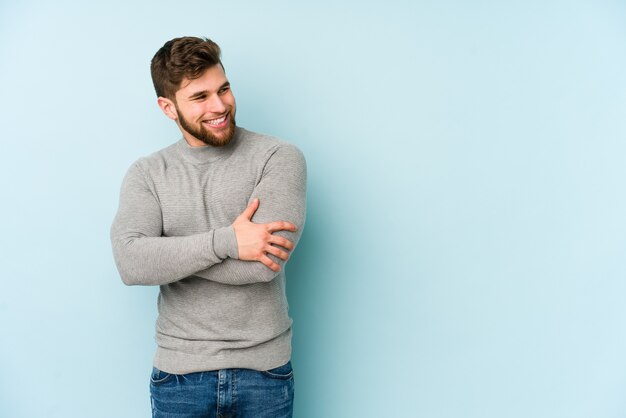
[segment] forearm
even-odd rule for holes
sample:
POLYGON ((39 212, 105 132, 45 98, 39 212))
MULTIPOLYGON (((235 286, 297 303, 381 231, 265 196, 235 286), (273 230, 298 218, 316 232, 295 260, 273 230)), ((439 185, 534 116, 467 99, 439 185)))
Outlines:
MULTIPOLYGON (((246 261, 232 258, 228 258, 219 264, 215 264, 208 268, 195 273, 193 275, 209 280, 231 285, 242 285, 263 282, 269 282, 275 278, 280 272, 275 272, 265 265, 258 261, 246 261)), ((296 233, 284 232, 282 231, 274 234, 281 235, 288 239, 296 245, 301 235, 303 226, 304 212, 301 215, 302 222, 298 225, 298 230, 296 233)), ((272 255, 268 255, 274 262, 279 265, 282 272, 286 262, 272 255)))
POLYGON ((111 238, 114 256, 118 270, 123 282, 128 285, 158 285, 167 284, 189 276, 198 271, 220 263, 229 256, 228 242, 234 239, 232 228, 222 228, 199 234, 177 237, 161 237, 143 236, 137 233, 120 233, 115 223, 111 232, 111 238))
POLYGON ((193 273, 194 276, 200 277, 209 280, 225 284, 234 285, 243 285, 247 284, 271 281, 278 273, 258 261, 246 261, 229 258, 220 263, 212 266, 206 269, 193 273))

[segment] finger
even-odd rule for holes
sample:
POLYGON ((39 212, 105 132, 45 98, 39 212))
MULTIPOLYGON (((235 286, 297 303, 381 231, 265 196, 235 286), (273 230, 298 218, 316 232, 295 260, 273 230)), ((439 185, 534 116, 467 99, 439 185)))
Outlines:
POLYGON ((240 215, 244 217, 248 220, 250 220, 258 208, 259 204, 259 199, 255 198, 240 215))
POLYGON ((272 270, 276 272, 280 272, 280 266, 269 258, 267 255, 265 255, 258 259, 261 262, 272 270))
POLYGON ((293 232, 297 230, 297 227, 293 224, 289 222, 281 221, 276 221, 278 222, 274 222, 267 224, 267 230, 271 233, 282 230, 292 231, 293 232))
POLYGON ((278 245, 287 249, 288 250, 292 250, 294 247, 293 243, 287 239, 276 235, 270 235, 268 242, 272 244, 278 245))
POLYGON ((266 252, 275 256, 285 261, 287 260, 289 256, 288 253, 278 248, 271 245, 268 245, 265 250, 266 252))

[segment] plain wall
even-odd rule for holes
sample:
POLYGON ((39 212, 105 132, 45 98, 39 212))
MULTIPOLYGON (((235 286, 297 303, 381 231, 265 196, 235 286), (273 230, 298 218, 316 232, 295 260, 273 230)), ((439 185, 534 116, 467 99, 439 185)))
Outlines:
POLYGON ((250 130, 272 134, 299 146, 308 158, 308 219, 301 242, 287 268, 289 301, 294 322, 295 417, 605 418, 626 416, 626 266, 626 161, 626 3, 619 1, 490 1, 286 2, 163 1, 51 2, 25 0, 0 3, 0 220, 0 416, 10 418, 51 417, 149 417, 148 383, 153 351, 157 288, 124 287, 115 268, 108 233, 116 210, 122 177, 132 162, 181 138, 178 129, 158 110, 149 74, 149 60, 165 41, 181 35, 208 36, 222 45, 224 62, 238 102, 238 124, 250 130))

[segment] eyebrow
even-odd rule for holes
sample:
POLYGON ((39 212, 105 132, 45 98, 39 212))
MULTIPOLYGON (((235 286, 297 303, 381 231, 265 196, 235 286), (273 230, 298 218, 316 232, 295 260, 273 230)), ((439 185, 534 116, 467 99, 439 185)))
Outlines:
MULTIPOLYGON (((191 100, 199 97, 208 93, 210 92, 207 90, 202 90, 204 91, 199 91, 192 94, 193 95, 188 96, 188 99, 191 100)), ((226 87, 230 87, 230 83, 229 81, 225 81, 218 89, 218 91, 221 90, 226 87)))

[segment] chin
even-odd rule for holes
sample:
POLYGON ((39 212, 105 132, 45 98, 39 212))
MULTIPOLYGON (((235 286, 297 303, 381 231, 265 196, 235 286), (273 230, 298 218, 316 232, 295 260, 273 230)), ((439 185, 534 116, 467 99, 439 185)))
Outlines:
POLYGON ((198 139, 208 145, 219 147, 222 147, 227 145, 231 142, 235 132, 235 125, 234 123, 229 126, 228 130, 223 134, 225 135, 220 137, 208 134, 200 136, 198 139))

